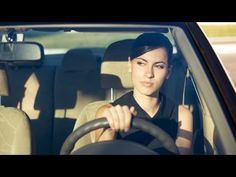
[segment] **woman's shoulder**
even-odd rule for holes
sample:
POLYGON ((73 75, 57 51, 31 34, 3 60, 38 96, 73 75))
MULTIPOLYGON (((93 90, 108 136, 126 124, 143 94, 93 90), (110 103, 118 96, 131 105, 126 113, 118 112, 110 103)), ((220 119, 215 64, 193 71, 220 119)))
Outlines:
POLYGON ((119 104, 120 105, 124 105, 129 104, 130 98, 131 96, 132 98, 132 91, 131 91, 127 93, 122 96, 113 102, 109 103, 104 105, 99 108, 98 109, 96 113, 96 117, 101 117, 106 110, 113 106, 115 106, 119 104))
POLYGON ((182 116, 184 116, 191 117, 192 115, 192 113, 186 106, 182 105, 178 105, 179 114, 182 116))
POLYGON ((178 109, 181 115, 182 114, 188 114, 190 113, 191 115, 191 112, 189 108, 187 108, 189 107, 181 104, 179 104, 173 99, 172 99, 163 93, 160 92, 160 96, 163 102, 165 102, 167 108, 168 107, 174 107, 178 108, 178 109))
POLYGON ((133 91, 130 91, 126 93, 117 99, 112 103, 110 103, 114 106, 119 104, 120 105, 128 105, 132 102, 133 98, 133 91))
POLYGON ((173 100, 166 95, 162 93, 159 94, 160 100, 160 105, 161 103, 159 113, 158 115, 163 118, 166 118, 172 120, 176 120, 174 121, 178 122, 178 104, 173 100))
POLYGON ((171 99, 173 98, 167 97, 169 96, 165 94, 161 92, 160 91, 159 96, 161 101, 159 101, 165 104, 165 106, 170 107, 177 107, 178 105, 175 100, 171 99))

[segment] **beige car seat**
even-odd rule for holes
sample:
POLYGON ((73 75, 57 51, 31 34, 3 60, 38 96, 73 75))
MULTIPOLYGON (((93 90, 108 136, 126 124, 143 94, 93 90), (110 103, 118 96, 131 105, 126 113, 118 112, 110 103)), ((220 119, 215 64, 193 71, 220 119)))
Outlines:
POLYGON ((65 55, 60 66, 56 69, 55 84, 54 92, 55 94, 54 102, 55 110, 54 116, 53 143, 53 148, 54 154, 58 154, 62 144, 73 129, 75 122, 85 105, 99 100, 103 100, 105 94, 103 89, 101 89, 100 82, 100 66, 101 62, 99 57, 93 54, 91 50, 85 49, 70 49, 65 55))
MULTIPOLYGON (((127 40, 122 40, 111 44, 106 50, 104 56, 101 66, 101 87, 106 90, 106 99, 101 101, 94 102, 87 105, 84 108, 77 119, 76 124, 75 122, 74 130, 82 125, 87 122, 94 119, 97 109, 102 106, 116 99, 124 94, 128 91, 133 87, 132 85, 131 76, 128 72, 128 65, 127 60, 128 62, 129 53, 132 47, 133 39, 125 39, 127 40)), ((87 144, 94 143, 95 141, 95 130, 89 134, 86 135, 79 140, 75 145, 74 150, 75 150, 87 144)))
MULTIPOLYGON (((28 155, 33 153, 33 146, 31 134, 31 130, 30 121, 27 115, 22 111, 16 108, 10 107, 6 107, 2 106, 0 101, 0 154, 3 155, 8 155, 12 154, 19 155, 28 155)), ((6 74, 5 69, 1 68, 0 69, 0 98, 1 100, 1 96, 8 96, 9 92, 8 87, 7 75, 6 74)))

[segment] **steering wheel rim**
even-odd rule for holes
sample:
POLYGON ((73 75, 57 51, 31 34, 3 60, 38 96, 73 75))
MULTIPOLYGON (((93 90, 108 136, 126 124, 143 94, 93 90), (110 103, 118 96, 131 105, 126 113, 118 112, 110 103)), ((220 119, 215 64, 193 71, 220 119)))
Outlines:
MULTIPOLYGON (((131 122, 131 127, 136 128, 145 132, 153 136, 157 139, 159 140, 163 147, 167 149, 169 151, 175 154, 179 154, 178 148, 177 147, 173 139, 163 130, 156 125, 153 124, 143 119, 139 118, 133 118, 131 122)), ((106 118, 98 118, 100 119, 95 119, 86 123, 83 125, 79 127, 68 136, 62 146, 60 153, 62 155, 69 155, 72 151, 74 147, 76 142, 82 137, 88 133, 97 129, 102 128, 108 128, 110 127, 108 122, 106 118)))

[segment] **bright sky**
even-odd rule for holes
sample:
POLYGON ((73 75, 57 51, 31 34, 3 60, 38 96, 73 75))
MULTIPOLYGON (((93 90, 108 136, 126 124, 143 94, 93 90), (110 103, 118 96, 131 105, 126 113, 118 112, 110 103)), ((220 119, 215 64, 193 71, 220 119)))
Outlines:
POLYGON ((236 25, 236 22, 198 22, 199 25, 236 25))

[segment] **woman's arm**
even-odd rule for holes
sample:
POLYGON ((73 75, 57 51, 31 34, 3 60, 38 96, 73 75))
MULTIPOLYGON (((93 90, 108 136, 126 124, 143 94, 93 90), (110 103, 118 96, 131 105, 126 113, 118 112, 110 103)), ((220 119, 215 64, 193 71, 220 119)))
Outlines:
MULTIPOLYGON (((103 141, 110 140, 114 139, 115 133, 115 131, 110 128, 105 129, 103 128, 99 129, 98 128, 95 132, 95 138, 97 142, 99 141, 103 141)), ((103 106, 98 109, 95 116, 97 118, 105 117, 105 112, 111 107, 113 106, 111 104, 107 104, 103 106)))
POLYGON ((193 118, 192 114, 188 109, 181 105, 179 107, 179 111, 178 115, 179 119, 179 126, 177 135, 176 144, 179 150, 180 154, 186 155, 191 154, 192 154, 192 145, 193 127, 193 118))

